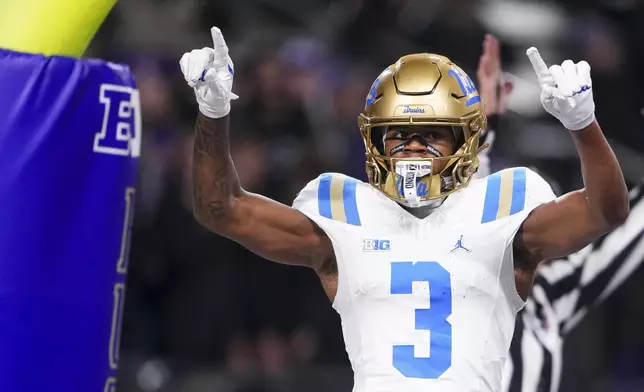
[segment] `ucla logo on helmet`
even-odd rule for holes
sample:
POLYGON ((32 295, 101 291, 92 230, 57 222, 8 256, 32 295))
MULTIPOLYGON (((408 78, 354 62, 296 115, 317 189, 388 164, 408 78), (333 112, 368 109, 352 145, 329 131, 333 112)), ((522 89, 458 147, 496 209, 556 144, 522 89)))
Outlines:
POLYGON ((482 102, 477 90, 473 82, 470 77, 466 75, 463 71, 457 68, 454 68, 448 71, 449 76, 454 78, 458 82, 462 95, 468 98, 465 105, 469 107, 474 104, 482 102))
POLYGON ((375 102, 375 101, 377 94, 376 90, 379 84, 380 84, 380 80, 378 77, 373 83, 368 93, 365 104, 370 105, 375 102))

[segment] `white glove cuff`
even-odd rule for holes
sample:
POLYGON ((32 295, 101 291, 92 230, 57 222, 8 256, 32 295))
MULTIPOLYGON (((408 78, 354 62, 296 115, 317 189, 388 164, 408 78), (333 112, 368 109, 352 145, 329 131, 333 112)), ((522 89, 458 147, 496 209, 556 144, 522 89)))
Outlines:
POLYGON ((199 105, 199 109, 202 114, 210 118, 216 119, 224 117, 230 113, 231 107, 229 100, 223 107, 213 108, 206 105, 199 105))
POLYGON ((585 119, 581 121, 570 124, 564 124, 564 125, 568 130, 573 131, 579 131, 585 128, 590 125, 594 120, 595 122, 595 115, 593 111, 590 116, 585 119))

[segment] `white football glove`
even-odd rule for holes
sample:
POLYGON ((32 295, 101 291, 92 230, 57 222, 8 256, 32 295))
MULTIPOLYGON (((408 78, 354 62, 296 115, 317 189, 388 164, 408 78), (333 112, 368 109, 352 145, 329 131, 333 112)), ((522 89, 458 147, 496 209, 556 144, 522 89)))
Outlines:
POLYGON ((189 86, 194 88, 196 97, 201 113, 210 118, 220 118, 226 116, 230 111, 230 101, 239 97, 232 92, 234 69, 233 63, 228 53, 228 48, 221 32, 217 27, 212 27, 211 32, 213 43, 213 48, 196 49, 184 54, 180 61, 180 67, 185 79, 189 86))
POLYGON ((595 119, 595 106, 592 91, 592 83, 589 64, 585 61, 581 61, 576 64, 570 60, 566 60, 560 65, 554 65, 548 68, 536 48, 530 47, 526 53, 538 77, 538 82, 541 87, 541 102, 545 110, 556 118, 568 129, 574 131, 583 129, 592 123, 595 119))

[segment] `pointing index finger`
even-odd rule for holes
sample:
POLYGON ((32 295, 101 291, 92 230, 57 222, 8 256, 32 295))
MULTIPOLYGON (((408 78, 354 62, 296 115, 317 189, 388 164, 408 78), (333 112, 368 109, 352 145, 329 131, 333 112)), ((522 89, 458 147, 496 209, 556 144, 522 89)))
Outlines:
POLYGON ((547 66, 543 60, 538 50, 534 47, 530 47, 526 52, 526 53, 532 65, 535 72, 538 76, 544 76, 550 74, 547 66))
POLYGON ((213 42, 213 48, 218 52, 222 50, 222 49, 226 52, 228 52, 228 49, 222 33, 220 29, 216 27, 212 27, 211 30, 211 34, 213 42))

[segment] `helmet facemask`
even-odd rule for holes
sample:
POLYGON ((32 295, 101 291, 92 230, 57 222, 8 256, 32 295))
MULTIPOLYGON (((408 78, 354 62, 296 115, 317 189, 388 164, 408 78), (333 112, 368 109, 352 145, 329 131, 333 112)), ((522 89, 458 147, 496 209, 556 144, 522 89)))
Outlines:
POLYGON ((478 167, 477 149, 481 126, 477 123, 460 122, 410 121, 406 123, 395 121, 384 121, 374 122, 362 114, 359 119, 359 123, 366 149, 366 169, 370 183, 392 200, 409 207, 421 207, 440 203, 447 195, 468 185, 478 167), (384 151, 384 136, 388 126, 409 126, 409 132, 413 133, 414 126, 450 126, 454 132, 455 144, 454 142, 455 154, 443 155, 429 143, 423 143, 430 152, 440 156, 428 157, 394 158, 395 153, 414 140, 414 135, 390 151, 384 151), (439 162, 445 162, 444 167, 438 172, 439 162))

